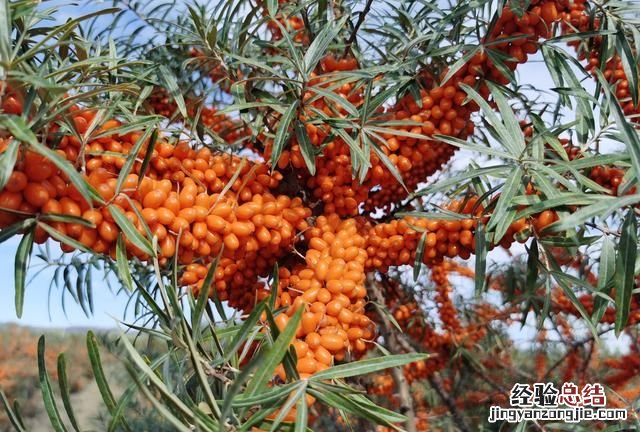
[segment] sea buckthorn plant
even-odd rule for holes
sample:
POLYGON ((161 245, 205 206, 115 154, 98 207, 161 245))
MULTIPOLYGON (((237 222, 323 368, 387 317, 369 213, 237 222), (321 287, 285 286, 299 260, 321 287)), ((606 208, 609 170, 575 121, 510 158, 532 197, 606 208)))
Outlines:
MULTIPOLYGON (((579 429, 638 428, 640 288, 637 233, 640 173, 639 98, 640 9, 636 3, 599 0, 515 0, 459 2, 420 1, 224 0, 213 2, 117 1, 64 7, 27 0, 0 0, 0 241, 18 237, 15 259, 15 310, 20 318, 26 297, 40 295, 26 283, 35 259, 59 268, 56 284, 91 315, 96 272, 108 274, 129 297, 133 322, 124 322, 113 348, 131 378, 123 394, 114 393, 100 363, 101 344, 92 332, 87 335, 87 353, 108 414, 106 430, 134 430, 127 405, 142 398, 176 431, 509 430, 517 426, 488 424, 489 406, 509 404, 509 389, 516 383, 602 383, 610 405, 629 410, 627 423, 588 422, 579 429), (162 344, 163 350, 144 351, 145 340, 162 344), (623 348, 622 355, 611 348, 616 339, 623 348)), ((39 380, 47 413, 54 431, 82 430, 69 399, 64 360, 54 388, 47 367, 45 342, 38 343, 39 380)), ((25 431, 19 408, 6 387, 0 395, 12 426, 25 431)), ((524 421, 516 430, 556 430, 557 425, 524 421)))

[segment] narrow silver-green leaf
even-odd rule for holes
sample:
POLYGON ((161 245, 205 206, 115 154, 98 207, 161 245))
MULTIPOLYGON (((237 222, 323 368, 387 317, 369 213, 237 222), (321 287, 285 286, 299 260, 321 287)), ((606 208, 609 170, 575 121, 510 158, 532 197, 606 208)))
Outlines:
POLYGON ((583 224, 587 220, 596 217, 603 219, 607 217, 619 208, 635 204, 640 202, 640 193, 622 197, 614 197, 600 196, 600 199, 596 203, 579 209, 573 213, 563 217, 558 221, 548 227, 549 230, 560 232, 568 229, 572 229, 583 224))
POLYGON ((324 27, 316 36, 311 44, 307 49, 303 59, 303 70, 308 75, 313 71, 317 64, 324 55, 326 55, 327 48, 340 32, 348 16, 344 16, 336 23, 332 25, 324 27))
MULTIPOLYGON (((14 166, 17 159, 18 151, 21 143, 15 139, 11 139, 7 147, 0 155, 0 190, 4 189, 13 171, 14 166)), ((4 0, 0 0, 1 4, 4 0)))
POLYGON ((16 253, 14 266, 15 274, 15 304, 16 314, 18 318, 21 318, 23 310, 25 292, 26 274, 29 264, 34 238, 34 229, 30 229, 23 237, 20 242, 16 253))
POLYGON ((262 390, 266 384, 271 378, 277 365, 281 363, 298 329, 304 308, 300 307, 296 312, 289 320, 285 328, 270 347, 265 351, 263 362, 252 378, 247 387, 247 394, 252 395, 256 394, 262 390))
POLYGON ((495 241, 497 242, 503 237, 507 230, 513 219, 513 214, 509 211, 513 205, 512 200, 519 192, 523 186, 522 182, 523 170, 520 166, 517 166, 506 180, 501 190, 499 198, 492 215, 487 226, 487 231, 495 231, 495 241))
POLYGON ((421 354, 407 353, 403 354, 392 355, 367 359, 331 367, 315 374, 308 379, 312 381, 319 381, 333 379, 339 379, 352 377, 371 373, 386 369, 400 366, 427 359, 429 354, 421 354))
POLYGON ((287 416, 293 407, 293 406, 297 404, 299 400, 304 400, 307 387, 308 381, 304 380, 299 382, 294 390, 289 397, 285 402, 280 409, 280 411, 274 420, 271 426, 270 432, 276 432, 286 416, 287 416))
POLYGON ((422 267, 422 263, 424 254, 425 244, 427 233, 425 230, 422 234, 419 240, 416 251, 416 255, 414 263, 413 274, 413 281, 417 281, 419 275, 422 267))
MULTIPOLYGON (((120 192, 123 185, 127 177, 130 173, 141 149, 144 144, 154 133, 156 129, 149 126, 142 135, 138 139, 131 149, 125 160, 124 164, 120 170, 117 181, 115 191, 116 196, 120 192)), ((152 153, 152 150, 150 153, 147 149, 147 154, 152 153)))
POLYGON ((629 317, 631 298, 634 287, 635 271, 635 264, 638 251, 637 221, 634 209, 629 209, 625 218, 621 231, 615 276, 615 285, 616 293, 615 297, 616 307, 615 332, 617 337, 620 334, 626 325, 629 317))
MULTIPOLYGON (((17 432, 26 432, 26 430, 20 419, 19 415, 9 402, 3 390, 0 388, 0 400, 11 423, 17 432)), ((5 0, 0 0, 0 5, 3 1, 5 0)))
POLYGON ((177 105, 181 115, 185 118, 189 117, 188 116, 186 105, 182 94, 179 88, 176 78, 169 68, 163 65, 159 66, 158 74, 157 74, 160 81, 169 92, 177 105))
POLYGON ((108 209, 114 220, 120 228, 128 240, 150 257, 155 257, 155 252, 149 241, 143 237, 133 224, 119 208, 114 206, 109 206, 108 209))
MULTIPOLYGON (((615 246, 613 240, 607 236, 604 236, 599 260, 598 271, 598 283, 597 285, 598 293, 608 294, 610 290, 611 283, 610 283, 615 273, 615 267, 616 263, 615 254, 615 246)), ((599 323, 603 316, 609 303, 603 296, 597 295, 594 300, 594 304, 592 318, 592 322, 595 324, 599 323)))
POLYGON ((70 399, 70 392, 66 370, 66 359, 64 353, 58 355, 57 367, 58 377, 58 382, 63 404, 71 425, 76 432, 81 432, 77 422, 70 399))
POLYGON ((39 381, 45 409, 50 421, 51 426, 55 432, 67 432, 58 410, 48 374, 46 369, 45 356, 45 338, 43 334, 38 340, 37 357, 39 381))
POLYGON ((276 168, 283 149, 284 149, 287 140, 290 135, 289 130, 290 125, 297 111, 299 102, 297 99, 289 106, 277 125, 277 129, 272 148, 271 161, 272 169, 276 168))
POLYGON ((311 142, 305 126, 300 120, 295 120, 295 131, 297 140, 301 150, 302 155, 310 175, 314 176, 316 172, 315 159, 315 150, 313 145, 311 142))
POLYGON ((123 235, 119 233, 118 238, 116 245, 116 263, 118 271, 118 275, 120 279, 123 283, 129 292, 133 292, 133 285, 132 278, 129 267, 129 263, 126 252, 126 248, 123 235))
POLYGON ((475 235, 475 291, 476 295, 479 295, 485 291, 485 284, 487 248, 486 233, 484 224, 480 221, 479 221, 476 228, 475 235))

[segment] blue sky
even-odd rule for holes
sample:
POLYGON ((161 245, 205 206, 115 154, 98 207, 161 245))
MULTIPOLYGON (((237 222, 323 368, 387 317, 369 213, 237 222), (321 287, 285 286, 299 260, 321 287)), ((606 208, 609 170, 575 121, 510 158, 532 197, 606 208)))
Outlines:
MULTIPOLYGON (((14 304, 15 294, 14 267, 15 253, 20 239, 16 237, 0 245, 0 273, 5 275, 0 286, 0 323, 9 322, 15 322, 24 325, 40 327, 115 327, 115 318, 122 318, 127 300, 126 294, 117 296, 109 290, 108 286, 98 278, 94 278, 94 316, 87 318, 80 306, 75 303, 68 294, 65 301, 66 316, 62 306, 62 293, 61 288, 53 286, 49 302, 49 286, 54 274, 54 269, 46 269, 34 278, 33 277, 41 267, 43 262, 37 258, 33 258, 27 276, 28 284, 25 291, 25 300, 22 318, 17 318, 14 304)), ((52 244, 53 255, 58 257, 59 249, 52 244)))

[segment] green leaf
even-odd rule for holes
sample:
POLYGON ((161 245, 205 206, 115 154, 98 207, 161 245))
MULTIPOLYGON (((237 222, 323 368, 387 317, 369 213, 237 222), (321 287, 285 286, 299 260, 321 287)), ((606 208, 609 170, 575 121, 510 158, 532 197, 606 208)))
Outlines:
POLYGON ((255 396, 247 397, 243 395, 234 398, 232 405, 239 408, 248 407, 259 405, 263 405, 272 404, 283 399, 290 394, 293 389, 300 384, 293 382, 282 385, 276 386, 255 396))
POLYGON ((464 150, 467 150, 496 157, 507 160, 517 160, 511 154, 488 146, 478 144, 468 141, 453 137, 438 134, 434 134, 433 138, 464 150))
POLYGON ((293 407, 293 406, 297 404, 300 399, 304 400, 307 387, 308 381, 302 379, 297 385, 294 391, 290 395, 286 402, 281 406, 280 411, 274 420, 271 427, 270 432, 275 432, 279 429, 277 429, 293 407))
POLYGON ((188 116, 186 105, 182 94, 179 88, 178 83, 174 74, 170 71, 168 67, 164 65, 159 65, 159 69, 157 75, 159 80, 163 85, 169 92, 177 105, 181 115, 185 118, 189 117, 188 116))
POLYGON ((479 221, 476 228, 475 235, 475 293, 478 295, 485 291, 486 276, 486 263, 487 249, 486 232, 484 224, 480 221, 479 221))
POLYGON ((265 302, 260 302, 251 312, 248 317, 244 320, 242 325, 232 341, 226 349, 224 360, 228 361, 243 344, 246 340, 249 334, 254 330, 255 326, 260 319, 260 317, 265 308, 265 302))
POLYGON ((63 352, 58 357, 57 365, 58 377, 58 382, 63 404, 64 407, 70 422, 74 430, 78 432, 80 431, 77 421, 74 414, 70 399, 70 390, 68 384, 68 380, 66 370, 66 360, 63 352))
POLYGON ((266 384, 271 378, 277 365, 281 363, 288 350, 290 344, 298 329, 304 308, 300 307, 293 316, 291 316, 285 328, 270 347, 263 352, 261 366, 256 372, 249 383, 246 390, 247 394, 252 395, 256 394, 262 390, 266 384))
POLYGON ((449 80, 454 75, 464 66, 468 64, 470 59, 481 49, 481 45, 477 45, 471 49, 460 47, 464 52, 463 56, 454 63, 449 67, 445 76, 441 81, 440 86, 444 86, 449 80))
MULTIPOLYGON (((124 164, 120 170, 117 181, 115 191, 115 195, 119 194, 124 183, 127 177, 130 173, 141 149, 144 144, 154 133, 157 129, 149 127, 139 138, 133 146, 128 154, 124 164)), ((149 151, 147 148, 147 154, 153 153, 153 150, 149 151)), ((139 176, 139 181, 143 177, 139 176)))
POLYGON ((209 291, 217 269, 223 251, 222 247, 219 253, 210 265, 203 281, 202 287, 200 292, 192 314, 192 326, 194 335, 194 339, 198 339, 200 325, 205 307, 209 300, 209 291))
POLYGON ((493 124, 501 138, 501 144, 508 149, 513 156, 517 157, 523 153, 525 149, 525 142, 523 133, 518 121, 512 109, 500 88, 491 82, 487 82, 498 108, 502 124, 493 124))
POLYGON ((73 238, 62 233, 51 226, 42 222, 38 222, 38 226, 48 233, 53 239, 57 240, 61 243, 66 244, 78 250, 85 252, 91 253, 91 251, 85 246, 73 238))
POLYGON ((536 238, 533 238, 530 248, 528 248, 527 271, 525 285, 525 292, 532 295, 535 291, 535 288, 538 277, 538 269, 539 255, 538 244, 536 238))
MULTIPOLYGON (((0 400, 11 423, 17 432, 26 432, 26 431, 17 412, 17 410, 14 410, 10 404, 3 390, 0 388, 0 400)), ((4 0, 1 0, 0 5, 1 5, 4 0)))
POLYGON ((64 425, 58 411, 46 367, 45 359, 45 339, 44 335, 39 337, 37 350, 38 360, 39 381, 45 409, 49 418, 52 428, 57 432, 66 432, 67 430, 64 425))
POLYGON ((636 181, 640 181, 640 138, 637 132, 631 124, 627 120, 622 109, 615 96, 607 85, 606 90, 609 94, 610 102, 610 109, 615 119, 616 125, 619 129, 622 140, 626 145, 630 155, 636 181))
POLYGON ((625 75, 628 82, 628 87, 634 106, 638 106, 638 64, 637 59, 633 56, 633 51, 626 37, 623 29, 620 29, 616 35, 616 45, 622 64, 625 75))
MULTIPOLYGON (((86 344, 90 362, 94 377, 102 398, 109 413, 113 415, 117 407, 115 399, 108 383, 108 380, 104 372, 98 344, 96 336, 92 331, 87 331, 86 344)), ((129 431, 130 430, 126 424, 123 416, 121 419, 121 423, 125 430, 129 431)))
POLYGON ((306 397, 301 397, 298 401, 297 405, 297 409, 296 420, 294 424, 294 432, 304 432, 307 430, 308 418, 308 407, 306 397))
POLYGON ((393 427, 394 429, 399 430, 394 424, 406 421, 406 417, 386 409, 373 404, 365 398, 358 398, 354 395, 346 396, 335 392, 332 388, 328 390, 324 388, 321 390, 314 388, 319 383, 315 383, 315 385, 309 389, 309 393, 325 404, 335 408, 341 410, 351 413, 363 418, 371 420, 379 424, 393 427))
POLYGON ((123 235, 120 232, 116 245, 116 263, 118 271, 118 275, 120 279, 129 292, 133 292, 133 285, 132 278, 129 267, 129 263, 126 252, 126 248, 123 235))
POLYGON ((424 254, 425 244, 427 233, 426 231, 422 233, 417 246, 415 261, 414 260, 413 277, 414 281, 417 281, 418 277, 420 273, 424 254))
POLYGON ((518 194, 522 187, 523 169, 518 165, 512 172, 503 185, 500 196, 487 226, 487 231, 495 231, 495 241, 498 242, 505 234, 514 217, 515 212, 511 211, 513 198, 518 194))
POLYGON ((278 9, 278 0, 266 0, 267 4, 267 9, 271 17, 275 17, 278 9))
POLYGON ((315 150, 313 145, 311 142, 305 126, 300 120, 295 120, 295 131, 297 140, 300 147, 303 158, 307 167, 309 171, 310 175, 314 176, 316 172, 315 161, 315 150))
POLYGON ((148 144, 146 152, 142 162, 141 167, 139 173, 138 185, 139 187, 146 174, 157 142, 158 134, 158 129, 154 128, 148 144))
POLYGON ((11 3, 7 0, 0 0, 0 58, 8 64, 11 62, 11 49, 12 45, 11 34, 12 25, 11 20, 12 15, 11 8, 11 3))
POLYGON ((0 244, 20 233, 21 233, 29 229, 36 223, 36 219, 30 218, 32 219, 26 219, 15 223, 7 227, 0 230, 0 244))
POLYGON ((367 359, 340 365, 323 370, 313 375, 308 379, 311 381, 320 381, 325 380, 347 378, 371 373, 390 368, 401 366, 423 360, 428 358, 428 354, 413 354, 407 353, 367 359))
MULTIPOLYGON (((585 308, 577 297, 574 291, 569 284, 572 283, 583 286, 588 285, 586 282, 572 276, 564 273, 553 259, 549 259, 549 263, 553 270, 549 273, 561 287, 564 293, 569 299, 574 307, 576 308, 595 339, 598 340, 598 332, 596 328, 592 323, 589 315, 585 308)), ((548 256, 552 255, 547 252, 548 256)))
MULTIPOLYGON (((20 145, 19 141, 12 139, 9 143, 6 149, 0 155, 0 190, 4 189, 13 171, 14 166, 17 159, 18 152, 20 145)), ((4 0, 0 0, 1 4, 4 0)))
MULTIPOLYGON (((398 169, 380 147, 374 140, 369 140, 374 151, 377 157, 382 161, 385 166, 389 171, 397 182, 402 185, 405 190, 407 189, 405 185, 401 175, 398 169)), ((365 138, 368 139, 368 136, 365 135, 365 138)))
POLYGON ((638 249, 637 226, 637 222, 634 209, 629 209, 622 227, 615 276, 614 275, 616 292, 615 298, 616 306, 615 332, 617 337, 627 324, 629 315, 631 298, 634 287, 635 265, 638 249))
POLYGON ((14 267, 15 271, 15 302, 16 314, 19 319, 22 315, 24 302, 26 278, 27 269, 29 265, 34 238, 34 229, 30 229, 27 233, 25 233, 18 247, 15 258, 15 263, 14 267))
POLYGON ((158 412, 163 417, 169 422, 170 422, 177 432, 191 432, 193 429, 184 425, 172 412, 168 407, 168 403, 158 401, 156 397, 154 396, 145 383, 140 382, 134 375, 132 378, 140 390, 158 412))
POLYGON ((303 59, 303 71, 308 75, 313 71, 320 60, 326 53, 329 46, 340 32, 349 15, 342 17, 335 25, 326 26, 318 33, 309 47, 308 47, 303 59))
MULTIPOLYGON (((609 293, 611 285, 611 281, 615 273, 616 260, 615 257, 615 249, 614 242, 608 236, 604 236, 599 260, 598 271, 598 286, 597 284, 598 293, 607 294, 609 293)), ((608 306, 608 302, 603 296, 597 295, 594 300, 594 304, 592 318, 594 325, 600 322, 608 306)))
MULTIPOLYGON (((342 107, 350 114, 354 117, 358 117, 359 115, 358 109, 350 102, 345 98, 342 97, 339 93, 330 90, 332 86, 328 88, 323 87, 319 84, 314 86, 308 87, 307 91, 312 92, 317 94, 319 96, 314 96, 308 99, 305 103, 309 104, 316 100, 321 96, 329 100, 342 107)), ((323 81, 322 85, 326 85, 323 81)))
POLYGON ((272 170, 276 168, 283 149, 289 136, 289 127, 297 111, 299 102, 297 99, 288 107, 277 126, 277 129, 273 144, 271 159, 272 170))
POLYGON ((446 190, 454 186, 458 187, 467 180, 493 176, 503 174, 512 168, 508 165, 497 165, 495 166, 481 168, 467 169, 465 171, 446 179, 439 180, 433 184, 428 185, 424 188, 414 193, 413 196, 422 196, 446 190))
POLYGON ((50 213, 45 214, 41 214, 39 217, 39 221, 54 222, 70 223, 77 224, 91 228, 97 228, 93 223, 81 217, 70 215, 50 213))
POLYGON ((133 224, 119 208, 114 206, 109 206, 108 209, 114 220, 125 235, 128 240, 150 257, 155 257, 155 252, 149 241, 143 237, 133 224))
POLYGON ((579 209, 575 212, 566 216, 561 217, 559 221, 552 223, 547 229, 551 231, 560 232, 580 226, 586 221, 592 218, 597 217, 603 220, 619 208, 635 204, 640 202, 640 194, 636 194, 622 197, 616 197, 600 196, 599 201, 591 205, 579 209))

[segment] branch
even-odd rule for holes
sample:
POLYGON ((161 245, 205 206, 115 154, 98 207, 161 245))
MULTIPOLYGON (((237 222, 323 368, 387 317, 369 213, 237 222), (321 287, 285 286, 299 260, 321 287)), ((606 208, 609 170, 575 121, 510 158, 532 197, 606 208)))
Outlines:
MULTIPOLYGON (((402 368, 397 366, 392 372, 397 386, 401 404, 400 412, 407 416, 406 426, 407 432, 417 432, 415 411, 413 405, 413 399, 410 393, 410 389, 402 368)), ((382 321, 382 326, 381 331, 388 342, 392 351, 397 353, 403 351, 416 352, 406 341, 400 342, 400 339, 394 331, 392 326, 387 316, 379 310, 378 313, 382 321)), ((384 305, 384 297, 380 289, 378 282, 370 275, 368 277, 368 284, 371 289, 375 301, 381 305, 384 305)))
MULTIPOLYGON (((460 412, 453 398, 445 390, 438 372, 434 370, 427 380, 431 385, 447 407, 454 422, 460 431, 465 432, 470 432, 473 430, 466 420, 460 412)), ((383 313, 379 313, 382 321, 382 329, 386 334, 385 338, 389 343, 391 350, 395 352, 399 352, 403 350, 410 353, 416 353, 416 351, 407 339, 405 334, 398 332, 383 313)), ((408 432, 417 432, 415 421, 415 413, 413 407, 413 402, 409 394, 408 400, 403 399, 402 388, 403 384, 408 392, 408 385, 403 375, 401 381, 396 380, 401 392, 400 396, 402 405, 410 409, 404 412, 408 416, 407 425, 408 432)), ((385 305, 384 297, 380 288, 380 283, 369 274, 368 279, 370 291, 377 304, 385 305)))
POLYGON ((357 38, 357 34, 365 19, 367 14, 369 13, 373 2, 373 0, 368 0, 364 8, 360 13, 356 24, 347 41, 346 46, 347 51, 357 38))

